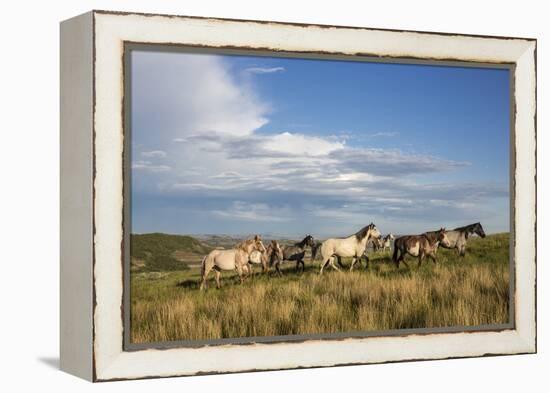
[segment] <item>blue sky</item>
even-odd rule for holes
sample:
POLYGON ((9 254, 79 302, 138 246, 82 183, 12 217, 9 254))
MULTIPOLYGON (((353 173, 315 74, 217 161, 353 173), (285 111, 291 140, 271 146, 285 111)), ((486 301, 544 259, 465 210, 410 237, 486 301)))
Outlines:
POLYGON ((487 232, 509 231, 509 70, 496 69, 239 56, 143 51, 133 51, 132 59, 132 231, 138 233, 155 231, 186 234, 245 234, 258 233, 294 237, 309 233, 319 237, 346 235, 371 222, 375 222, 383 233, 417 233, 443 226, 452 227, 481 221, 487 232))

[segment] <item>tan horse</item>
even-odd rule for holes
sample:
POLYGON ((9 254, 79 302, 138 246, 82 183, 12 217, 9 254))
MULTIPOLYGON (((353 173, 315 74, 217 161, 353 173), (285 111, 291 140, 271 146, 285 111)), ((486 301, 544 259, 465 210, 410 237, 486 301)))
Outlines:
POLYGON ((257 235, 252 239, 246 240, 236 245, 235 248, 227 250, 214 250, 204 257, 201 264, 201 279, 200 290, 205 288, 208 275, 212 269, 215 271, 217 288, 220 288, 220 278, 222 270, 237 270, 241 284, 243 281, 243 273, 246 269, 247 275, 251 273, 248 265, 250 254, 254 251, 265 252, 266 250, 259 235, 257 235))
POLYGON ((251 273, 254 272, 252 268, 254 264, 262 264, 262 273, 267 273, 270 267, 274 264, 280 263, 283 259, 283 251, 280 245, 276 240, 272 240, 270 244, 266 247, 266 251, 262 253, 256 250, 251 253, 249 260, 250 266, 249 266, 251 273))

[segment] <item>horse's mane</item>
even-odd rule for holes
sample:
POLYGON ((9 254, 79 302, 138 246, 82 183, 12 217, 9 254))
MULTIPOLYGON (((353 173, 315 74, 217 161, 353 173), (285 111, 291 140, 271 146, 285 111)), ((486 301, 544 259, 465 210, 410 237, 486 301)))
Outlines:
POLYGON ((297 243, 295 243, 295 246, 297 246, 301 248, 303 248, 306 244, 306 240, 312 236, 310 235, 306 235, 303 240, 297 243))
POLYGON ((354 235, 358 241, 362 241, 367 235, 369 231, 370 230, 374 228, 374 224, 372 223, 364 227, 354 234, 354 235))
POLYGON ((476 223, 468 225, 461 227, 455 228, 454 231, 467 232, 473 232, 478 225, 480 225, 479 221, 478 223, 476 223))
POLYGON ((274 252, 275 250, 275 245, 279 246, 280 249, 280 246, 277 241, 271 241, 266 247, 265 245, 266 251, 266 255, 268 255, 274 252))
POLYGON ((430 244, 433 244, 436 240, 437 242, 437 234, 441 231, 430 231, 432 232, 427 232, 423 234, 428 240, 430 244))
POLYGON ((273 264, 274 259, 278 256, 275 253, 276 248, 277 246, 280 250, 280 244, 276 241, 271 241, 266 247, 266 251, 264 255, 264 257, 269 263, 270 268, 273 264))
POLYGON ((239 249, 244 251, 248 251, 247 250, 248 245, 254 242, 256 240, 252 239, 249 239, 242 241, 235 246, 235 249, 239 249))

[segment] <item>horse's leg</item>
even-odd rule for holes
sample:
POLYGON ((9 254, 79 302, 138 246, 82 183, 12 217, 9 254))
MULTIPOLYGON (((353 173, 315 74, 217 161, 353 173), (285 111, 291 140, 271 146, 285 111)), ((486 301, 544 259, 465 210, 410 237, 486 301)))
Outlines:
POLYGON ((394 247, 394 250, 392 258, 393 263, 395 264, 397 269, 399 269, 399 249, 400 248, 394 247))
POLYGON ((429 254, 429 255, 432 260, 434 264, 437 264, 436 255, 436 250, 433 250, 435 251, 429 254))
POLYGON ((282 276, 283 275, 281 270, 280 267, 280 263, 278 260, 275 265, 276 271, 277 272, 279 276, 282 276))
POLYGON ((204 269, 203 275, 200 286, 200 290, 206 289, 207 287, 207 278, 209 274, 211 269, 209 266, 205 266, 204 269))
POLYGON ((342 271, 335 265, 334 261, 335 258, 333 256, 330 260, 330 266, 334 269, 340 272, 342 271))
POLYGON ((357 261, 357 257, 355 256, 353 256, 352 259, 351 264, 349 270, 351 272, 353 270, 354 266, 355 265, 357 261))
POLYGON ((295 270, 297 274, 299 272, 300 260, 300 259, 297 259, 296 261, 296 265, 295 270))
POLYGON ((338 265, 342 268, 346 268, 344 264, 343 265, 342 260, 340 256, 336 256, 338 265))
POLYGON ((303 274, 305 270, 305 263, 303 259, 300 259, 299 262, 302 268, 301 271, 303 274))
POLYGON ((236 269, 240 280, 240 284, 243 284, 244 281, 243 276, 243 267, 239 264, 237 264, 236 269))
POLYGON ((323 274, 323 270, 328 263, 329 263, 330 259, 330 258, 328 259, 321 264, 321 266, 319 274, 321 275, 323 274))
POLYGON ((461 257, 465 257, 465 245, 461 245, 459 250, 459 254, 461 257))
POLYGON ((215 277, 217 289, 220 289, 221 287, 220 279, 221 273, 222 272, 218 269, 215 269, 215 277))
POLYGON ((365 269, 367 270, 369 268, 369 264, 370 260, 367 254, 366 253, 362 255, 365 257, 366 262, 365 269))
POLYGON ((402 253, 400 257, 400 262, 404 262, 402 263, 408 268, 406 269, 410 269, 410 268, 407 262, 406 262, 404 253, 402 253))
POLYGON ((418 267, 420 267, 424 258, 424 254, 425 255, 423 251, 421 251, 419 252, 418 261, 418 267))

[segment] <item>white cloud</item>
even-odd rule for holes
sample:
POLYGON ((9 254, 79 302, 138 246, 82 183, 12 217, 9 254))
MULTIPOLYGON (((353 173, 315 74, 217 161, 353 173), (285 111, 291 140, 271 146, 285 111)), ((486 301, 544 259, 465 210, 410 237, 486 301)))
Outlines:
POLYGON ((165 151, 159 150, 154 150, 152 151, 147 151, 141 152, 141 154, 143 157, 152 158, 163 158, 167 156, 167 154, 165 151))
POLYGON ((245 69, 245 73, 246 72, 257 74, 267 74, 271 73, 284 72, 286 68, 282 67, 250 67, 245 69))
POLYGON ((297 156, 323 156, 343 148, 345 143, 338 141, 330 141, 323 138, 298 134, 292 134, 288 132, 283 132, 285 133, 278 134, 265 138, 262 144, 263 148, 269 151, 276 152, 285 153, 297 156))
POLYGON ((134 96, 132 103, 135 118, 132 123, 135 130, 134 138, 138 138, 142 144, 159 142, 162 137, 168 141, 191 134, 214 132, 222 134, 246 136, 251 134, 257 129, 268 122, 269 105, 259 100, 251 87, 246 85, 246 81, 240 81, 230 74, 221 56, 161 52, 148 52, 132 51, 133 71, 132 76, 134 96))
POLYGON ((137 170, 142 170, 152 172, 165 172, 170 170, 171 169, 169 166, 165 165, 155 165, 148 161, 136 161, 132 163, 132 169, 137 170))
POLYGON ((240 201, 236 201, 226 210, 216 210, 212 211, 212 214, 219 217, 233 220, 254 221, 260 221, 281 222, 290 220, 289 214, 289 210, 285 208, 277 208, 271 207, 267 204, 263 203, 252 203, 252 204, 240 201))
POLYGON ((394 137, 399 136, 399 132, 374 132, 376 133, 367 134, 367 136, 375 138, 376 137, 394 137))

